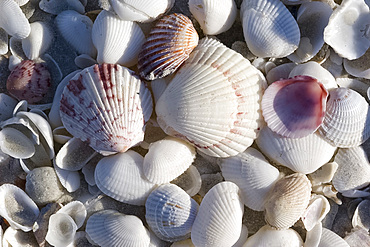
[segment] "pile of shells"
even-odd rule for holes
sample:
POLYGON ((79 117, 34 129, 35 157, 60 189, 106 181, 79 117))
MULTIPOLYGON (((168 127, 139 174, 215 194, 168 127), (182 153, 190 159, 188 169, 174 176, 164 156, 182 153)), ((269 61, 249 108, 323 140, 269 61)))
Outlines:
POLYGON ((155 1, 145 0, 0 0, 0 246, 166 246, 305 247, 370 246, 370 139, 370 9, 370 2, 366 0, 159 0, 155 1))

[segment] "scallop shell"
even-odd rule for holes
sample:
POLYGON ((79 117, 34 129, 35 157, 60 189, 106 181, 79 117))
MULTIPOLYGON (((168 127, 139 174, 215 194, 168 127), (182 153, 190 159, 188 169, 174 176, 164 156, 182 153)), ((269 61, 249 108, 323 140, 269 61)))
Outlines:
POLYGON ((220 165, 222 174, 226 181, 234 182, 240 188, 242 195, 242 200, 245 205, 250 208, 257 211, 264 211, 264 202, 270 190, 278 179, 279 177, 279 170, 269 164, 262 154, 256 149, 250 147, 245 151, 235 156, 223 159, 221 161, 220 165))
POLYGON ((323 227, 322 229, 322 233, 319 245, 317 246, 320 247, 330 247, 334 246, 339 247, 350 247, 345 240, 338 235, 334 232, 328 229, 323 227))
POLYGON ((144 137, 144 128, 146 121, 148 121, 152 112, 152 101, 150 93, 142 81, 137 78, 132 71, 119 65, 105 64, 93 66, 85 69, 74 76, 65 88, 62 95, 60 109, 61 119, 64 125, 69 132, 76 137, 88 142, 90 146, 98 152, 104 155, 108 155, 118 152, 123 152, 142 141, 144 137))
POLYGON ((138 70, 141 77, 148 80, 152 80, 164 77, 174 72, 189 56, 189 55, 197 45, 199 37, 190 19, 182 14, 175 13, 163 17, 157 21, 155 25, 152 29, 138 56, 138 70))
POLYGON ((211 0, 190 0, 188 3, 190 11, 199 23, 205 35, 216 35, 226 31, 231 28, 236 18, 237 12, 237 8, 234 0, 217 0, 219 1, 211 0))
POLYGON ((26 38, 22 40, 22 47, 24 52, 28 59, 33 60, 40 57, 43 54, 48 50, 52 42, 54 36, 48 25, 44 22, 37 21, 30 24, 31 28, 31 30, 30 35, 26 38))
POLYGON ((346 148, 360 145, 370 137, 370 125, 368 124, 370 120, 369 105, 364 97, 355 91, 347 88, 339 88, 330 91, 328 101, 326 107, 326 111, 323 123, 318 130, 320 134, 325 140, 338 147, 346 148))
POLYGON ((14 37, 18 39, 23 39, 27 37, 31 32, 31 28, 28 20, 18 4, 12 0, 2 0, 0 3, 0 28, 3 28, 9 35, 14 37))
POLYGON ((276 182, 273 188, 270 192, 265 203, 265 219, 268 224, 278 229, 287 229, 296 223, 304 213, 309 203, 310 198, 311 194, 311 184, 307 177, 304 174, 296 173, 285 177, 276 182))
POLYGON ((277 81, 270 85, 266 90, 262 98, 261 106, 262 108, 262 113, 269 128, 276 133, 284 137, 295 138, 301 138, 313 133, 319 128, 323 120, 325 112, 326 100, 328 93, 324 86, 314 78, 307 76, 295 76, 293 78, 277 81))
POLYGON ((172 242, 186 239, 186 238, 190 237, 190 232, 194 221, 198 211, 198 203, 193 199, 182 189, 176 185, 172 184, 164 184, 155 189, 148 197, 145 204, 146 212, 146 216, 145 214, 146 221, 151 229, 160 239, 172 242))
POLYGON ((156 185, 150 182, 144 178, 143 169, 143 157, 139 154, 131 150, 129 150, 128 152, 116 154, 108 157, 105 157, 99 161, 95 169, 95 180, 96 184, 102 192, 115 199, 122 202, 135 205, 144 205, 147 197, 156 185))
POLYGON ((145 36, 138 24, 130 21, 125 21, 119 18, 113 13, 103 10, 97 17, 94 22, 92 29, 92 40, 97 50, 97 63, 110 63, 115 64, 117 63, 126 66, 131 66, 137 63, 137 58, 141 48, 145 41, 145 36))
POLYGON ((295 51, 298 47, 300 39, 300 31, 297 22, 289 11, 280 0, 251 0, 249 1, 243 1, 241 8, 241 15, 244 37, 248 46, 252 53, 259 57, 284 57, 295 51))
POLYGON ((208 46, 197 48, 193 51, 189 58, 182 66, 161 96, 156 105, 157 122, 167 134, 184 139, 196 146, 198 150, 210 156, 223 157, 233 156, 243 151, 252 144, 257 135, 262 124, 260 109, 260 102, 266 83, 262 74, 246 59, 234 51, 224 46, 208 46))
POLYGON ((137 217, 133 215, 125 215, 114 210, 102 210, 90 216, 87 221, 86 228, 87 238, 91 240, 95 245, 99 245, 104 247, 113 246, 142 247, 148 247, 150 242, 150 235, 148 230, 144 226, 141 220, 137 217))
POLYGON ((32 157, 35 153, 35 147, 33 142, 25 135, 20 131, 14 128, 8 127, 1 129, 0 132, 0 141, 1 145, 0 148, 3 153, 7 154, 12 157, 24 159, 32 157))
POLYGON ((336 150, 336 147, 331 145, 322 138, 316 132, 305 137, 297 139, 288 138, 282 137, 275 133, 266 126, 261 130, 256 142, 261 151, 272 160, 293 170, 294 171, 306 174, 314 172, 330 160, 336 150))
POLYGON ((58 209, 57 214, 62 213, 69 215, 74 221, 76 223, 77 229, 81 227, 82 227, 87 215, 87 211, 85 206, 82 202, 78 201, 72 201, 68 203, 59 210, 58 209))
POLYGON ((239 238, 242 227, 242 217, 244 212, 244 208, 240 196, 240 190, 236 184, 226 181, 218 184, 211 188, 204 197, 201 203, 191 231, 191 238, 195 246, 232 246, 239 238))
POLYGON ((48 231, 45 238, 46 241, 53 246, 66 246, 70 244, 73 240, 76 233, 77 227, 72 217, 67 214, 63 213, 57 213, 52 215, 51 215, 49 219, 48 231))

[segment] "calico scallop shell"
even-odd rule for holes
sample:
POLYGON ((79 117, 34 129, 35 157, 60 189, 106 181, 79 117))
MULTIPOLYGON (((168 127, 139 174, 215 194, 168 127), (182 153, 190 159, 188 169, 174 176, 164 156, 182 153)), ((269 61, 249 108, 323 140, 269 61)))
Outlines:
POLYGON ((223 157, 233 156, 243 151, 252 144, 257 135, 262 124, 262 119, 260 111, 260 102, 266 82, 262 74, 246 59, 238 53, 222 45, 216 46, 203 46, 194 50, 186 62, 182 66, 165 90, 156 104, 157 122, 167 134, 184 139, 196 146, 198 150, 210 156, 223 157))
POLYGON ((91 147, 101 154, 106 155, 112 154, 118 152, 124 152, 144 139, 144 128, 145 124, 149 119, 152 112, 152 101, 151 94, 142 81, 137 78, 132 71, 119 65, 106 64, 90 66, 79 73, 72 78, 64 89, 61 99, 60 111, 61 119, 66 129, 73 135, 83 141, 87 141, 91 147))
POLYGON ((23 39, 27 37, 31 32, 31 28, 28 20, 18 4, 12 0, 2 0, 0 3, 0 28, 3 28, 9 35, 14 37, 18 39, 23 39))
POLYGON ((143 45, 138 57, 138 70, 141 77, 148 80, 152 80, 164 77, 174 72, 189 56, 193 49, 197 46, 199 37, 190 19, 182 14, 176 13, 162 17, 155 25, 151 30, 149 35, 146 41, 143 45))
POLYGON ((22 48, 24 52, 28 59, 33 60, 38 58, 47 51, 52 43, 53 39, 53 34, 49 26, 44 22, 37 21, 30 24, 31 30, 30 35, 26 38, 22 40, 22 48))
POLYGON ((263 115, 268 127, 276 133, 284 137, 293 138, 299 138, 304 137, 315 132, 321 124, 323 120, 325 112, 326 100, 328 93, 324 86, 314 78, 307 76, 295 76, 295 77, 274 82, 266 90, 262 98, 261 106, 263 115))
POLYGON ((370 118, 369 105, 364 97, 352 89, 344 88, 338 88, 330 91, 328 101, 326 105, 326 113, 322 124, 318 130, 320 134, 325 140, 338 147, 346 148, 360 145, 370 137, 370 123, 369 125, 370 118))
POLYGON ((311 194, 311 184, 307 177, 304 174, 296 173, 285 177, 276 182, 274 186, 267 197, 265 204, 265 219, 268 224, 278 229, 287 229, 296 223, 303 214, 309 203, 310 198, 311 194))

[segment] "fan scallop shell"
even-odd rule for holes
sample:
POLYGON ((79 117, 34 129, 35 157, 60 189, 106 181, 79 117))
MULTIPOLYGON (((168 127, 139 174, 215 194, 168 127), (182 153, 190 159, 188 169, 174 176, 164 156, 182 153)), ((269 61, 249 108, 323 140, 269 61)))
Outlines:
POLYGON ((149 91, 141 80, 136 77, 132 71, 119 65, 106 64, 90 66, 75 75, 68 83, 63 92, 61 99, 60 111, 61 119, 66 129, 74 136, 88 142, 90 146, 103 155, 107 155, 119 152, 124 152, 130 148, 143 140, 145 124, 149 119, 152 112, 153 105, 151 95, 149 91))
POLYGON ((148 80, 152 80, 164 77, 174 72, 189 56, 189 55, 197 45, 199 37, 190 19, 186 15, 175 13, 163 17, 156 22, 155 26, 151 29, 150 33, 139 54, 138 59, 138 68, 140 76, 148 80))
POLYGON ((257 135, 262 124, 262 119, 260 109, 260 102, 266 82, 262 74, 241 55, 222 45, 215 46, 203 46, 194 50, 188 59, 177 73, 159 99, 156 105, 157 122, 167 134, 184 139, 196 146, 198 150, 210 156, 223 157, 233 156, 243 151, 252 144, 257 135))

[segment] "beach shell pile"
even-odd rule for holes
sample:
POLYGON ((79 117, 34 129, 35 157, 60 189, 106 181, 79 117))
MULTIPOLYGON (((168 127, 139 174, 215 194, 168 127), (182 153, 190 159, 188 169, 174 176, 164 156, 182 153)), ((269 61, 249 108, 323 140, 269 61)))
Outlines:
POLYGON ((0 246, 62 246, 209 247, 304 247, 370 246, 370 109, 370 2, 366 0, 146 0, 0 0, 0 246))

